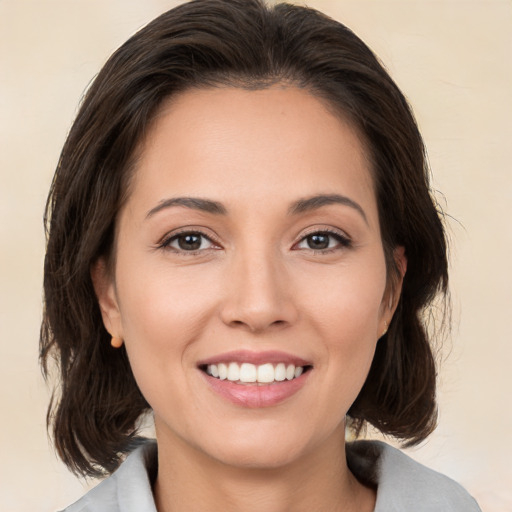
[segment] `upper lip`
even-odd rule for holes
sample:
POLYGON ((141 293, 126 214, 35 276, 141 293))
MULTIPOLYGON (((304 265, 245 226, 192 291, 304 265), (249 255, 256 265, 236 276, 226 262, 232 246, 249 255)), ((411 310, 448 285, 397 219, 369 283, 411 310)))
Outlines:
POLYGON ((251 363, 255 365, 261 365, 267 363, 277 364, 279 363, 292 364, 296 366, 308 366, 312 363, 295 355, 280 351, 263 351, 259 352, 244 350, 237 350, 216 355, 200 361, 198 362, 198 366, 205 366, 214 364, 234 362, 241 364, 242 363, 251 363))

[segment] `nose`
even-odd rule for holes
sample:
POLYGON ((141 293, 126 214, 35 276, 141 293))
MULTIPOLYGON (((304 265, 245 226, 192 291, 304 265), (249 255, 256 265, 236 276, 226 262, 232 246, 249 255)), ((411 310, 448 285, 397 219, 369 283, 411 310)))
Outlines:
POLYGON ((225 289, 226 293, 221 312, 222 321, 227 325, 254 333, 266 332, 270 329, 278 329, 292 324, 298 319, 298 312, 292 296, 292 285, 291 280, 282 262, 268 250, 249 253, 242 253, 234 257, 229 269, 225 289))

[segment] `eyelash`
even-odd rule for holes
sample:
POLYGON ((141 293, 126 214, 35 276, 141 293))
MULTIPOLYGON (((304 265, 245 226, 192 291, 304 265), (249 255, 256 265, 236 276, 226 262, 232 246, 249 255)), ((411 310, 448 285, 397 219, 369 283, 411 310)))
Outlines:
POLYGON ((314 254, 319 254, 323 255, 332 253, 341 249, 351 248, 353 244, 351 239, 338 231, 329 229, 316 229, 306 234, 292 247, 296 247, 300 244, 307 241, 308 238, 316 235, 325 236, 336 239, 337 244, 333 247, 328 247, 324 249, 315 249, 310 247, 305 250, 313 251, 314 254))
MULTIPOLYGON (((197 255, 208 250, 219 250, 220 244, 211 237, 199 230, 184 230, 166 237, 158 244, 157 248, 166 250, 170 250, 178 254, 187 256, 192 255, 197 255), (172 247, 172 243, 186 236, 194 236, 201 239, 200 244, 202 245, 205 240, 209 242, 211 246, 204 249, 199 248, 192 250, 188 250, 177 247, 172 247)), ((317 229, 306 234, 296 243, 292 246, 292 250, 301 250, 298 246, 302 243, 307 242, 307 239, 314 236, 325 236, 336 239, 337 244, 333 247, 329 247, 322 249, 316 249, 309 247, 304 249, 311 251, 316 254, 329 254, 343 248, 348 248, 352 247, 352 241, 346 236, 337 231, 326 229, 317 229)), ((330 245, 330 241, 327 243, 330 245)))
POLYGON ((158 244, 157 248, 173 251, 177 254, 181 254, 186 256, 191 255, 197 255, 207 250, 216 250, 221 246, 212 237, 207 235, 199 230, 191 230, 185 229, 177 233, 173 233, 171 236, 167 236, 158 244), (187 236, 195 236, 201 238, 201 246, 206 239, 212 246, 205 249, 186 250, 181 248, 172 247, 171 243, 187 236))

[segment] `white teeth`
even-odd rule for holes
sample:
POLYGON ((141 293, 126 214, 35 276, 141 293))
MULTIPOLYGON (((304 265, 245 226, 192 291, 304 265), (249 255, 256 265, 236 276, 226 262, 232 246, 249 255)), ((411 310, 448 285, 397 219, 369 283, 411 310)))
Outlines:
POLYGON ((257 367, 257 381, 261 383, 270 383, 274 381, 275 374, 273 365, 269 363, 261 365, 257 367))
POLYGON ((228 369, 227 376, 227 380, 232 381, 238 381, 240 378, 240 368, 238 364, 233 362, 229 364, 228 369))
POLYGON ((235 362, 223 363, 207 365, 205 373, 221 380, 228 380, 233 382, 248 383, 262 383, 266 384, 275 382, 280 382, 297 378, 303 373, 304 368, 300 366, 296 366, 292 364, 279 363, 275 366, 270 363, 263 364, 258 366, 250 363, 243 363, 240 365, 235 362))
MULTIPOLYGON (((243 363, 240 367, 240 376, 239 381, 247 383, 252 383, 257 381, 257 367, 253 364, 247 363, 243 363)), ((231 364, 236 364, 235 362, 231 364)))
MULTIPOLYGON (((225 364, 221 363, 218 366, 219 379, 221 380, 225 380, 227 377, 227 367, 225 364)), ((213 372, 211 372, 212 374, 213 376, 213 372)))
POLYGON ((275 371, 275 380, 278 381, 284 381, 286 377, 286 367, 284 363, 280 363, 276 366, 275 371))

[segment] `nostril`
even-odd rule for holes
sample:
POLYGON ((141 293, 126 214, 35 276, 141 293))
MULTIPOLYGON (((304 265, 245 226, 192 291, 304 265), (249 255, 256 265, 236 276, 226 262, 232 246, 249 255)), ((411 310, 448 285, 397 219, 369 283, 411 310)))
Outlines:
POLYGON ((233 320, 229 322, 230 326, 234 328, 243 328, 248 330, 254 333, 262 332, 268 329, 274 329, 284 327, 289 323, 285 320, 276 320, 269 323, 262 321, 258 322, 254 320, 253 321, 233 320))

